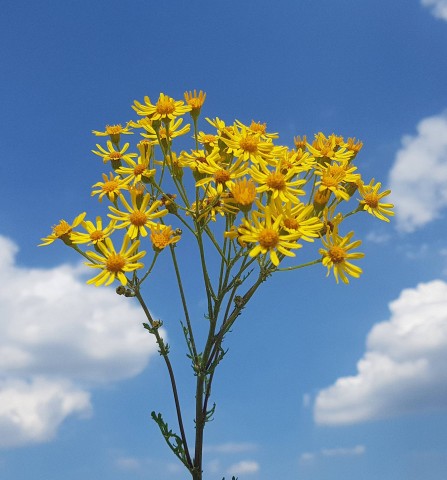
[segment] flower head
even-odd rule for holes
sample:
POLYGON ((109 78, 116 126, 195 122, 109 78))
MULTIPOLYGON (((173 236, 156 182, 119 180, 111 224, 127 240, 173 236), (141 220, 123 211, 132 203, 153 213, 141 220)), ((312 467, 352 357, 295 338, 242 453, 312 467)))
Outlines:
POLYGON ((168 122, 176 117, 183 115, 192 109, 190 105, 184 105, 184 101, 176 101, 172 98, 162 93, 161 92, 159 98, 155 105, 151 103, 150 99, 147 95, 144 99, 145 103, 143 104, 137 101, 134 102, 134 106, 132 107, 138 115, 147 116, 153 121, 158 120, 168 122))
POLYGON ((374 186, 374 179, 367 185, 359 182, 359 191, 362 197, 359 207, 374 216, 386 222, 390 222, 388 216, 394 216, 392 209, 394 205, 390 203, 385 203, 381 202, 381 199, 390 194, 390 189, 380 193, 379 192, 381 185, 380 181, 374 186))
POLYGON ((109 136, 112 143, 118 145, 119 143, 121 134, 133 134, 133 132, 129 130, 128 125, 124 128, 120 123, 115 125, 107 125, 104 132, 96 131, 94 130, 91 132, 97 136, 109 136))
POLYGON ((206 98, 206 94, 201 89, 198 94, 196 90, 192 91, 194 92, 189 91, 184 93, 184 97, 186 102, 191 108, 190 113, 193 119, 198 117, 206 98))
POLYGON ((120 197, 126 211, 122 211, 110 205, 109 208, 113 214, 107 215, 118 222, 116 226, 117 229, 124 228, 128 228, 128 236, 133 239, 140 235, 144 237, 148 235, 146 228, 153 228, 156 224, 155 219, 161 218, 168 213, 168 209, 158 209, 163 204, 159 199, 149 205, 151 198, 150 194, 145 194, 142 200, 135 190, 133 189, 130 191, 131 201, 130 205, 127 201, 124 196, 120 197))
POLYGON ((107 140, 107 146, 108 150, 105 150, 102 146, 98 144, 96 145, 99 151, 92 150, 93 153, 103 158, 103 162, 106 163, 111 160, 112 166, 118 166, 121 164, 121 160, 127 161, 134 157, 137 157, 137 154, 133 153, 125 153, 128 149, 130 144, 126 143, 121 150, 115 150, 113 141, 107 140))
POLYGON ((104 229, 102 219, 99 215, 98 217, 97 215, 95 224, 89 220, 81 222, 81 226, 86 230, 86 233, 74 231, 71 235, 71 241, 75 244, 83 244, 87 243, 96 245, 98 242, 102 242, 114 231, 116 222, 112 219, 109 223, 104 229))
POLYGON ((52 243, 57 239, 61 239, 65 244, 71 245, 71 237, 73 228, 77 227, 83 220, 86 215, 86 212, 83 212, 75 218, 71 224, 70 224, 64 220, 60 220, 60 222, 52 227, 52 233, 48 236, 41 239, 44 242, 38 246, 44 246, 48 245, 52 243))
POLYGON ((102 271, 93 278, 87 281, 88 284, 93 284, 98 287, 102 285, 109 286, 116 278, 120 281, 122 285, 127 285, 128 281, 125 273, 134 271, 143 267, 143 263, 137 262, 147 253, 144 251, 138 252, 139 242, 138 240, 131 243, 131 239, 126 235, 123 240, 122 246, 119 252, 116 251, 111 239, 108 236, 104 241, 97 244, 97 247, 100 253, 87 250, 86 255, 95 263, 86 263, 86 265, 92 268, 97 268, 102 271))
POLYGON ((236 230, 239 234, 238 241, 241 242, 254 245, 249 253, 249 257, 255 257, 260 254, 264 255, 268 254, 273 265, 278 266, 281 260, 278 255, 292 257, 296 255, 289 250, 302 248, 296 241, 299 237, 299 233, 284 233, 281 225, 282 219, 282 215, 278 215, 275 220, 272 215, 271 206, 264 207, 258 203, 260 210, 251 212, 250 218, 242 218, 242 225, 236 230))
POLYGON ((322 264, 328 268, 327 275, 329 275, 332 268, 337 284, 340 277, 344 284, 348 284, 349 282, 347 275, 358 278, 362 272, 361 268, 351 263, 349 260, 354 259, 363 258, 365 254, 358 252, 349 252, 361 245, 361 240, 350 242, 354 232, 351 232, 343 238, 334 231, 326 236, 326 239, 322 239, 322 242, 325 248, 320 249, 319 252, 322 256, 322 264))
POLYGON ((108 197, 111 202, 115 201, 115 199, 121 195, 121 190, 126 188, 127 184, 131 181, 131 177, 123 179, 118 175, 115 177, 111 171, 108 178, 106 174, 102 174, 103 182, 98 182, 91 187, 94 188, 98 187, 98 189, 92 191, 91 196, 98 194, 100 202, 104 196, 108 197))
POLYGON ((173 231, 171 226, 157 225, 152 227, 150 237, 153 247, 153 249, 157 252, 161 251, 168 246, 178 242, 182 236, 175 231, 173 231))

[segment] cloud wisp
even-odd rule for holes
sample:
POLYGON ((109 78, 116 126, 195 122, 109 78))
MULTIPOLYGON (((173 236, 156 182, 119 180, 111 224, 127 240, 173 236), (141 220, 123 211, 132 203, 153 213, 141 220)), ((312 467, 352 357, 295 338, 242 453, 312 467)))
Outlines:
POLYGON ((317 423, 323 425, 345 425, 409 414, 443 409, 447 409, 447 371, 445 367, 447 360, 447 284, 439 279, 431 282, 419 284, 416 288, 403 290, 398 299, 390 303, 391 316, 389 320, 376 324, 368 335, 366 352, 357 365, 357 375, 339 378, 333 385, 320 391, 316 398, 314 408, 314 418, 317 423))
POLYGON ((437 18, 447 21, 447 0, 421 0, 421 5, 425 7, 428 7, 433 15, 437 18))
POLYGON ((127 299, 118 296, 110 289, 87 286, 78 267, 63 265, 48 269, 29 269, 17 266, 15 262, 17 247, 10 239, 0 236, 0 354, 0 447, 11 447, 47 441, 54 437, 60 424, 70 415, 86 416, 91 412, 90 390, 95 387, 135 376, 144 369, 152 355, 156 353, 156 346, 140 325, 144 320, 142 312, 127 299))
POLYGON ((413 136, 403 136, 401 149, 397 152, 394 164, 389 174, 389 185, 392 191, 392 200, 395 205, 398 230, 405 232, 411 232, 426 225, 441 216, 442 212, 447 206, 447 112, 439 115, 426 118, 420 121, 417 127, 417 134, 413 136))

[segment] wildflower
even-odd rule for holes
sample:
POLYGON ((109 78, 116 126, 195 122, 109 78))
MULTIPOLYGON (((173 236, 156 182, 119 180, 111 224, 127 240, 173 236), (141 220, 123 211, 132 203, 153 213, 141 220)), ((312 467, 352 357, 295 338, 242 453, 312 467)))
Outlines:
POLYGON ((235 122, 238 126, 247 128, 248 130, 254 134, 258 134, 261 138, 266 139, 272 139, 277 138, 279 137, 278 133, 267 133, 267 127, 266 123, 256 122, 253 119, 249 127, 247 127, 241 122, 237 120, 235 122))
POLYGON ((137 157, 137 154, 133 153, 125 153, 128 149, 130 144, 126 143, 121 150, 116 150, 113 146, 113 141, 107 141, 107 146, 108 150, 105 150, 102 146, 98 144, 96 145, 99 151, 92 150, 93 153, 103 158, 103 162, 106 163, 111 160, 113 166, 119 166, 121 161, 122 160, 126 161, 134 157, 137 157))
POLYGON ((134 101, 134 105, 132 107, 138 115, 150 117, 151 121, 160 120, 166 123, 173 119, 186 113, 191 110, 191 106, 185 105, 183 101, 176 101, 172 98, 162 93, 160 93, 159 99, 155 105, 152 104, 148 96, 144 96, 144 105, 137 101, 134 101))
POLYGON ((260 138, 260 134, 255 134, 249 131, 244 125, 239 129, 235 128, 232 132, 226 131, 228 138, 224 137, 220 137, 227 147, 228 153, 233 153, 233 155, 246 161, 251 160, 254 164, 265 163, 270 156, 270 153, 274 146, 271 141, 265 141, 260 138))
POLYGON ((349 183, 354 183, 360 179, 360 175, 353 173, 357 167, 351 165, 345 162, 339 164, 335 163, 333 164, 319 165, 315 170, 315 175, 320 176, 320 180, 315 184, 319 187, 319 192, 323 193, 327 191, 333 192, 338 200, 349 200, 350 196, 346 189, 345 185, 349 183))
POLYGON ((182 236, 173 231, 171 226, 157 225, 151 228, 151 233, 150 237, 153 247, 156 252, 160 252, 161 251, 168 246, 173 244, 179 241, 182 236))
POLYGON ((87 284, 93 284, 98 287, 102 285, 109 286, 116 278, 120 281, 122 285, 127 285, 128 280, 124 272, 132 272, 145 266, 138 261, 147 253, 144 251, 138 252, 140 241, 133 241, 129 248, 130 237, 125 235, 122 246, 119 252, 116 251, 111 239, 108 236, 104 241, 97 244, 98 252, 87 251, 86 255, 91 258, 94 263, 85 263, 88 267, 101 269, 101 272, 93 278, 87 281, 87 284))
POLYGON ((323 225, 320 219, 312 215, 314 209, 312 205, 306 205, 300 202, 296 206, 290 203, 282 204, 278 202, 276 204, 276 212, 282 214, 282 227, 289 233, 299 233, 299 239, 311 242, 316 238, 320 236, 320 232, 323 225))
POLYGON ((183 118, 178 118, 177 120, 173 121, 165 127, 161 126, 157 131, 153 128, 151 122, 143 123, 142 125, 144 129, 147 133, 141 133, 141 135, 147 139, 149 139, 151 144, 155 145, 159 143, 158 139, 166 145, 172 142, 172 139, 185 134, 190 131, 190 124, 186 124, 185 126, 181 127, 183 122, 183 118))
POLYGON ((124 176, 123 180, 127 183, 132 182, 132 185, 135 185, 141 182, 147 182, 155 175, 156 171, 155 169, 149 169, 148 167, 149 159, 145 159, 144 157, 140 156, 136 162, 130 159, 126 160, 128 167, 121 166, 115 172, 124 176))
POLYGON ((323 160, 328 160, 349 161, 353 156, 353 152, 346 149, 346 147, 339 146, 343 141, 343 137, 338 137, 332 134, 328 138, 323 133, 319 132, 315 137, 314 141, 311 146, 308 142, 307 145, 308 150, 312 153, 315 158, 323 160))
POLYGON ((128 125, 124 128, 120 123, 115 125, 107 125, 104 132, 96 131, 94 130, 91 132, 97 136, 109 136, 112 143, 118 145, 120 141, 121 134, 133 134, 133 132, 129 130, 128 125))
POLYGON ((305 195, 305 191, 299 188, 306 183, 306 180, 296 178, 298 169, 292 168, 284 173, 281 172, 281 164, 278 163, 275 170, 271 171, 264 164, 260 164, 258 168, 253 167, 250 169, 250 173, 253 178, 259 185, 257 188, 257 193, 269 192, 274 200, 278 198, 282 201, 285 202, 299 203, 298 195, 305 195))
POLYGON ((251 216, 251 221, 247 218, 242 218, 242 225, 237 229, 240 234, 238 241, 256 245, 249 252, 249 257, 255 257, 260 254, 265 255, 269 252, 270 260, 274 266, 278 266, 280 262, 279 254, 285 256, 294 257, 296 254, 290 251, 292 249, 297 249, 302 247, 296 241, 299 237, 299 233, 283 233, 281 225, 282 219, 282 215, 278 215, 275 220, 273 219, 270 205, 264 207, 258 206, 265 211, 252 211, 251 216))
POLYGON ((115 177, 111 171, 108 178, 106 174, 102 174, 103 182, 98 182, 92 186, 92 188, 99 187, 99 189, 92 191, 91 196, 99 194, 99 200, 102 201, 102 199, 106 194, 110 201, 114 202, 116 197, 119 197, 121 194, 120 190, 125 189, 127 184, 131 181, 131 177, 123 179, 118 175, 115 177))
POLYGON ((196 90, 193 92, 189 91, 184 93, 184 97, 187 104, 191 107, 190 114, 193 119, 197 119, 200 114, 201 109, 205 101, 206 97, 206 93, 204 93, 201 89, 198 95, 196 90))
POLYGON ((326 235, 326 239, 321 239, 325 249, 320 249, 319 252, 322 256, 322 263, 328 269, 327 276, 330 274, 332 268, 337 283, 339 282, 339 278, 346 284, 350 283, 347 274, 357 279, 362 272, 361 268, 352 264, 349 260, 354 259, 363 258, 365 254, 358 252, 354 252, 350 253, 350 250, 357 248, 361 244, 361 240, 350 242, 354 232, 351 232, 344 237, 339 236, 335 231, 326 235))
POLYGON ((77 227, 83 220, 86 215, 86 212, 83 212, 75 218, 71 224, 70 224, 64 220, 60 220, 59 224, 52 226, 52 233, 47 237, 40 239, 44 242, 38 245, 40 246, 46 246, 52 243, 57 239, 61 239, 65 243, 68 245, 72 245, 71 238, 73 228, 77 227))
POLYGON ((363 209, 372 215, 386 222, 390 222, 388 216, 393 216, 394 213, 391 209, 395 206, 390 203, 382 203, 380 200, 392 192, 388 190, 378 194, 381 185, 380 181, 374 186, 374 179, 367 185, 359 182, 359 191, 362 197, 360 201, 359 209, 363 209))
POLYGON ((71 237, 71 241, 75 244, 83 244, 87 243, 96 245, 99 242, 103 241, 114 231, 116 222, 112 219, 109 223, 105 228, 103 228, 102 219, 99 215, 96 218, 96 224, 88 220, 81 223, 81 226, 85 229, 87 233, 79 232, 72 232, 71 237))
POLYGON ((345 148, 353 153, 353 158, 357 155, 362 148, 364 143, 359 140, 360 141, 356 141, 355 137, 353 138, 349 137, 344 145, 345 148))
POLYGON ((244 178, 233 183, 232 187, 230 189, 232 195, 234 200, 244 212, 248 211, 251 207, 256 198, 256 187, 252 179, 248 179, 244 178))
POLYGON ((144 237, 147 236, 146 226, 151 228, 157 224, 153 220, 162 217, 168 213, 167 209, 157 210, 162 204, 161 200, 156 200, 149 207, 149 203, 151 198, 150 194, 144 194, 142 201, 134 189, 130 191, 131 201, 130 205, 122 195, 120 198, 122 203, 127 211, 122 211, 112 206, 108 206, 112 213, 107 216, 119 222, 116 226, 117 229, 124 228, 128 228, 128 236, 133 239, 140 235, 144 237))
POLYGON ((217 154, 218 150, 215 155, 211 154, 206 157, 206 162, 197 163, 197 172, 200 174, 205 176, 196 183, 196 187, 201 186, 214 182, 216 186, 217 191, 219 194, 223 192, 224 188, 231 188, 235 179, 239 178, 245 175, 248 169, 246 164, 242 158, 238 158, 233 162, 228 165, 220 163, 221 157, 217 154))

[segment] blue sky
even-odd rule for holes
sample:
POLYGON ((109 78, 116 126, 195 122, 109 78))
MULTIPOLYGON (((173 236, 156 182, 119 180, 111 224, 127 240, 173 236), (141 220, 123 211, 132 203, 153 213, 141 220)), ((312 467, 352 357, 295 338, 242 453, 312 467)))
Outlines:
MULTIPOLYGON (((3 1, 0 22, 0 120, 2 191, 0 227, 0 477, 6 480, 185 479, 149 417, 151 410, 162 410, 170 418, 172 407, 164 365, 141 326, 142 312, 110 290, 85 286, 86 272, 72 252, 61 245, 38 249, 36 245, 61 218, 72 219, 81 211, 97 208, 89 197, 91 185, 99 180, 103 165, 91 152, 98 140, 90 132, 134 118, 132 101, 163 92, 180 99, 184 91, 196 88, 208 92, 203 114, 228 121, 263 121, 289 145, 294 136, 322 132, 358 137, 365 143, 358 164, 365 177, 374 177, 392 189, 397 214, 390 225, 367 218, 356 229, 366 256, 361 265, 365 274, 348 286, 336 285, 321 266, 275 277, 262 287, 226 341, 229 350, 215 383, 216 416, 206 429, 205 466, 208 479, 237 474, 241 480, 336 480, 444 480, 447 469, 447 253, 445 219, 447 200, 447 1, 439 0, 191 1, 28 1, 3 1)), ((178 323, 180 313, 175 294, 162 282, 170 277, 161 270, 159 284, 151 285, 149 307, 164 321, 187 412, 192 408, 191 378, 178 323)), ((203 300, 193 276, 188 288, 199 325, 203 300)))

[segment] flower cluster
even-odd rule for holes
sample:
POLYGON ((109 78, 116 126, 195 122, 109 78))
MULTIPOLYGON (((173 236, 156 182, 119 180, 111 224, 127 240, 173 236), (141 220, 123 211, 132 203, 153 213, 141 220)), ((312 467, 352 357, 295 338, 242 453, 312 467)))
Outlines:
POLYGON ((182 231, 172 226, 173 221, 196 237, 205 232, 220 253, 230 250, 241 258, 256 259, 260 266, 279 270, 284 257, 296 257, 297 251, 306 243, 318 241, 322 247, 316 250, 318 262, 334 273, 336 281, 349 282, 349 276, 358 277, 363 270, 350 262, 364 255, 356 251, 361 240, 352 240, 353 232, 342 235, 340 226, 347 217, 364 211, 387 223, 393 214, 393 204, 383 202, 390 190, 381 191, 381 183, 364 182, 354 162, 362 147, 362 142, 336 135, 315 134, 313 141, 297 135, 291 147, 277 143, 278 133, 267 132, 267 124, 253 121, 248 126, 239 121, 227 125, 221 118, 207 119, 207 131, 200 131, 198 122, 206 94, 195 91, 185 93, 184 100, 176 100, 162 93, 154 104, 147 95, 142 102, 136 101, 132 107, 139 117, 125 125, 106 126, 105 131, 92 131, 97 136, 108 137, 105 146, 98 144, 93 152, 112 168, 93 187, 92 196, 108 201, 107 225, 100 216, 95 221, 85 220, 86 214, 82 213, 70 224, 63 219, 41 243, 46 246, 59 238, 86 257, 88 266, 101 271, 87 283, 110 285, 115 279, 123 285, 137 281, 136 271, 145 267, 140 260, 147 254, 146 248, 151 246, 155 257, 167 247, 173 247, 181 239, 182 231), (174 143, 193 129, 193 148, 174 151, 174 143), (136 133, 140 136, 134 152, 122 137, 136 133), (112 239, 116 232, 123 232, 120 248, 115 248, 112 239), (93 246, 93 250, 81 251, 81 244, 93 246), (214 228, 219 218, 223 221, 221 230, 214 228), (184 122, 186 115, 193 124, 184 122), (353 208, 344 206, 354 202, 353 208))

